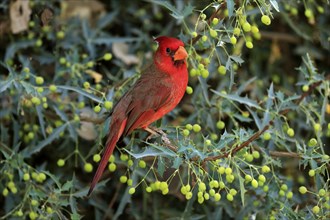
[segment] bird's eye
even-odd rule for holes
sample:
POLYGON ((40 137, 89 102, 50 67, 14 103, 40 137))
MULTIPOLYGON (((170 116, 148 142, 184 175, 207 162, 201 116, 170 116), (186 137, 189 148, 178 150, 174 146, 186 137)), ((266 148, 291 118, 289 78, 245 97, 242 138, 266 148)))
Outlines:
POLYGON ((166 48, 166 52, 169 53, 171 52, 171 49, 170 48, 166 48))

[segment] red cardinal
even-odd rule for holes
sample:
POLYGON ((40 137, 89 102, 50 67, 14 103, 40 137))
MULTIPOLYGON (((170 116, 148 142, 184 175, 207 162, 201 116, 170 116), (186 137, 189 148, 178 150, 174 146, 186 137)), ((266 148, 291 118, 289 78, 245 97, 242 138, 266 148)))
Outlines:
POLYGON ((123 136, 130 134, 133 130, 138 129, 150 130, 148 127, 151 123, 159 119, 176 107, 184 95, 188 81, 188 74, 186 60, 188 55, 184 47, 184 43, 176 38, 162 36, 155 39, 159 46, 154 56, 153 62, 149 67, 145 69, 141 76, 131 89, 125 94, 122 97, 114 108, 110 125, 110 132, 106 143, 106 147, 100 163, 94 177, 89 190, 88 195, 90 195, 101 176, 105 168, 118 140, 123 136))

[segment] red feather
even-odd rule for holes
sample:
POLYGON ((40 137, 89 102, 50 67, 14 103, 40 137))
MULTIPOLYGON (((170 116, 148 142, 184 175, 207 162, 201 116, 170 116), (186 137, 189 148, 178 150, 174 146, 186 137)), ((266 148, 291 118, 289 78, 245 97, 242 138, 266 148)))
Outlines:
POLYGON ((130 90, 122 97, 114 108, 110 125, 110 132, 106 143, 106 147, 99 166, 92 181, 88 194, 89 196, 100 178, 117 143, 121 136, 126 136, 136 129, 148 127, 153 122, 159 119, 172 110, 181 100, 185 92, 188 81, 188 73, 186 63, 187 53, 183 47, 183 42, 175 38, 162 36, 154 40, 160 44, 154 56, 154 61, 142 74, 140 78, 130 90))

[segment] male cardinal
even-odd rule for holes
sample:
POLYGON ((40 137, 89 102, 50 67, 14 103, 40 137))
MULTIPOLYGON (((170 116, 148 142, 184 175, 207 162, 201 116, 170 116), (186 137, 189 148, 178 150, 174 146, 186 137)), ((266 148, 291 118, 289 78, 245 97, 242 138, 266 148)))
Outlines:
POLYGON ((155 39, 158 44, 158 48, 154 55, 152 64, 146 68, 132 88, 125 94, 121 98, 113 110, 110 126, 110 132, 106 143, 106 147, 99 165, 91 184, 88 195, 90 195, 101 176, 105 168, 118 140, 123 136, 130 134, 134 129, 143 129, 150 132, 152 131, 148 126, 153 122, 159 119, 176 107, 184 95, 188 81, 188 74, 186 60, 188 55, 184 47, 184 43, 176 38, 162 36, 155 39))

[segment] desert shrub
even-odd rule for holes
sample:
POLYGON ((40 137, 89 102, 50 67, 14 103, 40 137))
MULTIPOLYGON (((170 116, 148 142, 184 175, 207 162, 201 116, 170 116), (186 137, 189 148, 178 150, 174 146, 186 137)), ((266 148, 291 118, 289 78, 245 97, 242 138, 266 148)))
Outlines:
POLYGON ((327 1, 232 1, 73 1, 17 1, 0 3, 1 16, 0 119, 0 181, 1 199, 0 218, 61 219, 101 219, 105 218, 146 219, 325 219, 329 218, 329 145, 330 125, 329 82, 330 76, 329 61, 329 5, 327 1), (133 84, 150 61, 157 46, 151 37, 163 35, 177 37, 184 41, 189 55, 189 85, 179 107, 154 124, 164 131, 171 144, 166 144, 161 137, 147 139, 148 133, 138 130, 119 142, 100 183, 90 197, 86 197, 90 182, 100 159, 109 129, 110 113, 115 103, 133 84))

